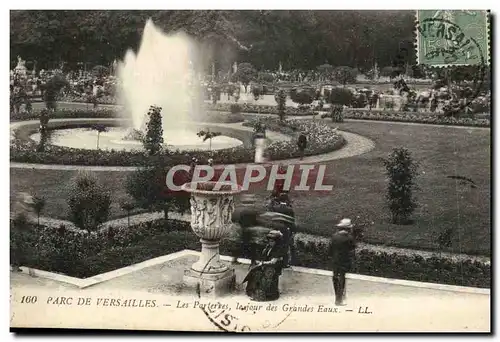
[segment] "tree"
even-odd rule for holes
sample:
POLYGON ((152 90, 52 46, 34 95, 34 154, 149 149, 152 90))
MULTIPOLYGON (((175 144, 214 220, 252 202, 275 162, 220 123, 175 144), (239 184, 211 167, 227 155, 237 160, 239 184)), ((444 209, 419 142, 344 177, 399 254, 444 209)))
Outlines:
POLYGON ((70 84, 62 75, 56 74, 43 86, 43 99, 46 105, 47 110, 55 111, 57 107, 57 97, 62 89, 70 84))
MULTIPOLYGON (((200 10, 187 11, 177 10, 160 11, 138 10, 95 11, 31 10, 31 11, 10 11, 10 46, 11 56, 29 56, 37 61, 38 68, 50 68, 61 61, 68 61, 68 67, 74 68, 78 62, 87 62, 93 65, 108 65, 118 56, 124 56, 128 48, 138 49, 145 21, 149 18, 167 33, 184 31, 202 43, 210 60, 228 67, 235 60, 243 60, 266 69, 275 69, 281 61, 285 69, 296 68, 310 70, 327 61, 331 64, 363 68, 371 68, 375 59, 381 65, 392 65, 394 57, 405 47, 410 51, 414 38, 414 11, 299 11, 285 10, 281 11, 257 10, 250 11, 200 10)), ((402 54, 401 63, 415 64, 415 53, 402 54)), ((15 66, 15 60, 10 62, 15 66)))
POLYGON ((339 66, 333 70, 333 75, 334 79, 341 83, 344 86, 349 83, 354 83, 356 82, 357 70, 353 68, 346 66, 339 66))
POLYGON ((410 152, 405 148, 394 148, 389 155, 388 159, 384 160, 384 165, 386 169, 386 173, 388 178, 387 198, 388 204, 392 217, 392 222, 396 224, 406 224, 410 222, 410 217, 417 205, 414 198, 413 193, 416 188, 415 179, 417 175, 417 165, 412 159, 410 152))
POLYGON ((276 92, 275 97, 275 101, 277 102, 278 112, 279 117, 281 121, 283 121, 285 117, 286 103, 287 96, 285 90, 281 89, 276 92))
POLYGON ((70 219, 75 225, 81 229, 89 231, 96 230, 100 225, 106 221, 109 215, 111 203, 111 195, 109 189, 105 186, 99 183, 96 177, 90 173, 80 172, 75 179, 70 189, 70 195, 68 200, 68 204, 70 211, 70 219))
POLYGON ((221 133, 219 132, 211 132, 209 128, 207 131, 201 130, 197 133, 197 136, 201 138, 202 138, 203 142, 204 142, 207 140, 209 140, 209 149, 211 152, 211 148, 212 138, 214 138, 221 135, 221 133))
POLYGON ((127 214, 127 226, 129 229, 130 225, 130 213, 135 207, 134 203, 132 201, 128 201, 122 201, 120 204, 120 208, 126 212, 127 214))
MULTIPOLYGON (((189 193, 182 191, 174 191, 166 187, 166 177, 168 170, 165 166, 163 160, 157 160, 145 166, 130 174, 127 178, 125 186, 128 194, 136 201, 139 206, 150 211, 159 210, 164 210, 165 219, 168 219, 168 214, 170 210, 174 210, 178 212, 183 213, 190 208, 189 197, 189 193)), ((181 171, 177 171, 174 175, 174 184, 179 186, 190 181, 189 173, 181 171)))
POLYGON ((245 92, 247 92, 247 88, 250 82, 256 79, 257 73, 257 72, 251 63, 240 63, 238 65, 236 73, 234 73, 231 77, 233 82, 240 82, 244 85, 245 89, 245 92))
POLYGON ((34 211, 37 216, 37 225, 40 226, 40 217, 41 213, 45 207, 46 203, 46 201, 44 197, 36 195, 34 195, 32 196, 33 204, 32 202, 32 207, 34 211))
POLYGON ((99 149, 99 145, 100 135, 101 133, 106 132, 108 131, 108 127, 104 125, 100 124, 96 124, 98 125, 93 125, 92 128, 93 130, 97 131, 97 149, 99 149))
POLYGON ((149 119, 147 123, 146 134, 143 143, 145 150, 151 155, 155 155, 159 153, 162 149, 164 140, 163 139, 163 133, 161 111, 161 107, 151 106, 148 112, 149 119))

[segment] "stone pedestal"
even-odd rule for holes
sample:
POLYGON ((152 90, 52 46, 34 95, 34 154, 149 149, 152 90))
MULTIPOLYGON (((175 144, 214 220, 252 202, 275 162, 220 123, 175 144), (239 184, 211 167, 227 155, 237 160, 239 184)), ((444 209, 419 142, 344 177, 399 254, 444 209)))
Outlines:
POLYGON ((229 233, 232 226, 231 216, 234 210, 233 196, 241 191, 240 185, 223 182, 214 182, 187 183, 183 185, 182 189, 191 193, 191 227, 194 233, 200 238, 201 246, 201 252, 199 260, 192 265, 190 269, 185 271, 183 279, 185 285, 199 287, 202 296, 222 296, 233 291, 235 280, 234 269, 230 268, 220 260, 219 247, 220 240, 229 233))
POLYGON ((217 274, 207 274, 198 272, 192 269, 185 270, 183 280, 184 284, 189 287, 195 288, 199 287, 200 295, 202 297, 221 297, 231 293, 234 289, 236 277, 234 269, 229 268, 225 271, 217 274))

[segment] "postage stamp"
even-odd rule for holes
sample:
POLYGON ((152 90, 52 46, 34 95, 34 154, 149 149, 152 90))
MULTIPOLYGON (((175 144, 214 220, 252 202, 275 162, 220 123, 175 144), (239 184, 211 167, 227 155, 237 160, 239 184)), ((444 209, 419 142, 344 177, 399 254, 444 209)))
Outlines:
POLYGON ((418 63, 433 66, 468 65, 481 65, 489 63, 489 32, 488 11, 474 10, 417 10, 417 53, 418 63))

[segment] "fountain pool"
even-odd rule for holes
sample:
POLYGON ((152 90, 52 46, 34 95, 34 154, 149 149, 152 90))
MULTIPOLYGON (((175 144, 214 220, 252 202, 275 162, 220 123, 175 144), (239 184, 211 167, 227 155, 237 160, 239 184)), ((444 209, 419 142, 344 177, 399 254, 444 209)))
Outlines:
MULTIPOLYGON (((66 129, 58 129, 53 131, 50 142, 54 145, 73 148, 92 149, 97 149, 98 131, 88 128, 70 128, 66 129)), ((178 130, 164 132, 164 146, 170 150, 210 150, 210 140, 203 141, 202 138, 198 137, 196 132, 184 128, 182 131, 178 130)), ((122 138, 128 133, 128 128, 118 127, 108 127, 108 131, 99 134, 99 148, 103 150, 143 150, 142 142, 137 140, 126 140, 122 138)), ((216 137, 212 138, 211 146, 211 150, 216 150, 236 147, 244 144, 242 141, 228 136, 221 135, 216 137)), ((38 143, 40 140, 40 133, 35 133, 29 137, 38 143)))

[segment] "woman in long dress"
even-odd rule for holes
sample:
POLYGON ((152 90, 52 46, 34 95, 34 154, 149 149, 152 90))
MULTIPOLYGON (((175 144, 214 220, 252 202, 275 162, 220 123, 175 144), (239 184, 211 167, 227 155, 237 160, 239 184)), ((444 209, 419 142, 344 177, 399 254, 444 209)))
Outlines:
POLYGON ((274 230, 267 235, 268 243, 262 253, 262 261, 252 268, 244 279, 243 283, 247 282, 246 293, 253 301, 271 301, 279 299, 279 278, 282 273, 284 251, 282 247, 282 232, 274 230))

